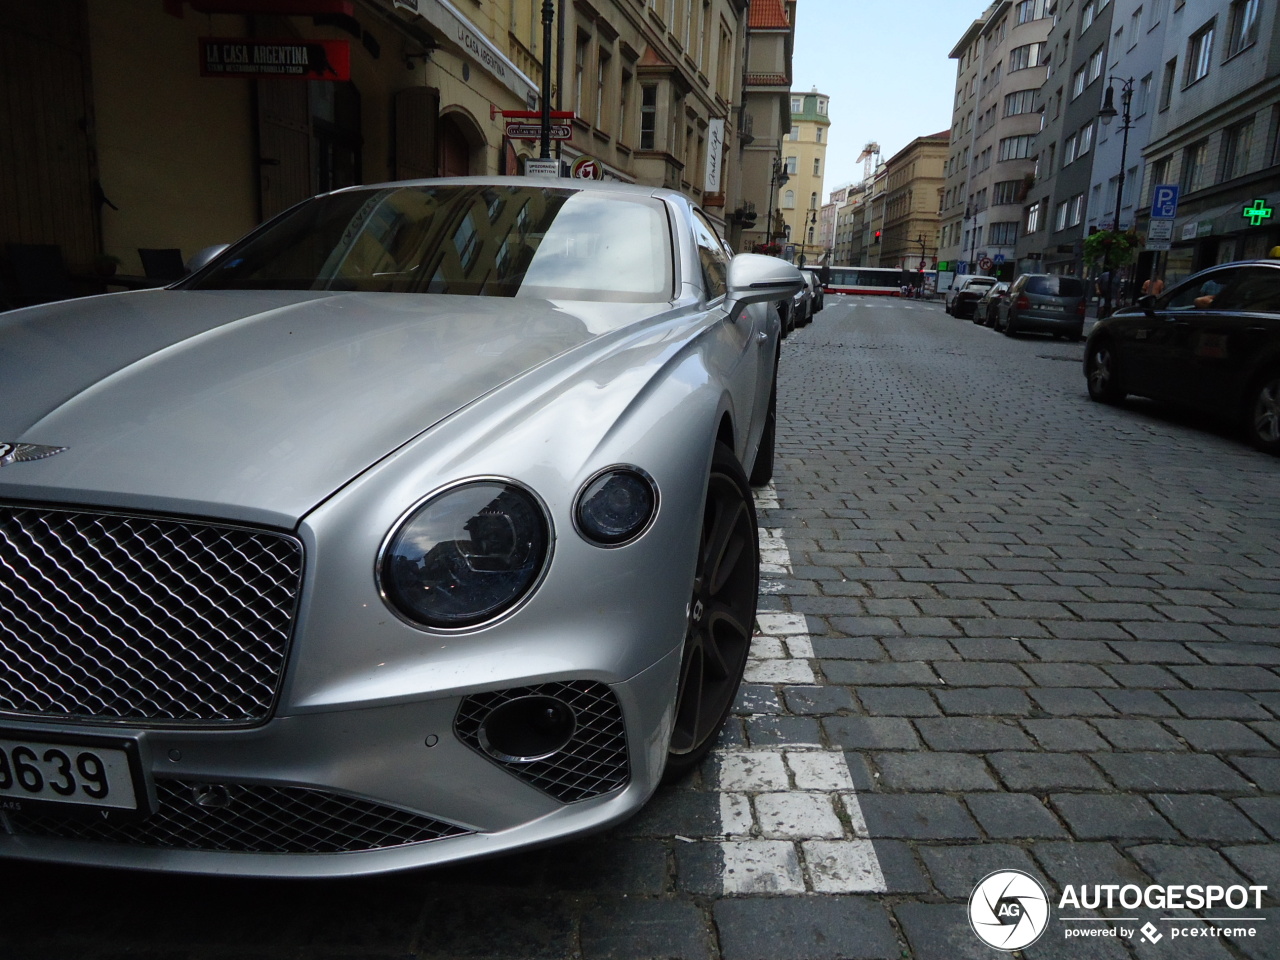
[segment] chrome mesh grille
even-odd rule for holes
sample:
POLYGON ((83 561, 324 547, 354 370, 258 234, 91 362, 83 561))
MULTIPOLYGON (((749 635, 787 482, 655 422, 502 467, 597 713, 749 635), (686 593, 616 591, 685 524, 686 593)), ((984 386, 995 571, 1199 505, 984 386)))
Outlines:
POLYGON ((302 548, 296 540, 279 534, 188 521, 0 505, 0 711, 46 717, 153 722, 249 723, 268 717, 283 670, 301 578, 302 548))
POLYGON ((66 815, 51 808, 5 814, 15 834, 159 848, 247 853, 335 853, 374 850, 470 834, 465 828, 373 802, 306 788, 196 783, 178 780, 156 779, 158 811, 146 819, 109 821, 66 815))
POLYGON ((629 764, 624 724, 621 709, 612 691, 605 684, 589 681, 550 683, 468 696, 462 701, 455 719, 455 731, 462 741, 494 762, 565 804, 601 795, 625 786, 629 780, 629 764), (553 697, 569 705, 574 712, 576 724, 574 735, 562 750, 545 759, 533 761, 498 760, 485 752, 480 743, 480 728, 486 716, 496 707, 510 700, 528 696, 553 697))

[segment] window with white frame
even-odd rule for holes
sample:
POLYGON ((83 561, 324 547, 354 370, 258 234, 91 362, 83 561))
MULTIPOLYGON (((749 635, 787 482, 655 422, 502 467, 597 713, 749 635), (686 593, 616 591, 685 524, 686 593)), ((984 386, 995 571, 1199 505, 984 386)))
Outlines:
POLYGON ((787 209, 794 209, 795 205, 795 194, 794 190, 787 190, 784 192, 782 206, 787 209))
POLYGON ((1079 136, 1079 140, 1078 157, 1088 153, 1092 146, 1094 125, 1091 121, 1081 129, 1079 136))
POLYGON ((1133 102, 1133 118, 1144 116, 1148 109, 1153 82, 1153 74, 1149 73, 1139 81, 1133 102))
POLYGON ((1034 112, 1034 99, 1036 91, 1032 89, 1026 89, 1007 94, 1004 98, 1003 116, 1006 117, 1034 112))
POLYGON ((824 132, 823 128, 819 126, 815 131, 816 143, 822 143, 824 136, 824 132))
POLYGON ((1096 0, 1086 0, 1082 8, 1080 30, 1082 33, 1092 25, 1096 16, 1097 5, 1096 0))
POLYGON ((821 162, 820 158, 815 158, 813 162, 813 176, 820 176, 821 162))
POLYGON ((1090 83, 1097 79, 1102 73, 1104 60, 1104 48, 1100 46, 1091 56, 1088 65, 1088 82, 1090 83))
POLYGON ((1062 158, 1062 166, 1066 167, 1075 160, 1078 154, 1078 139, 1077 134, 1073 133, 1065 141, 1063 145, 1062 158))
POLYGON ((1073 100, 1082 94, 1086 86, 1086 82, 1087 66, 1083 66, 1073 74, 1071 86, 1071 99, 1073 100))
POLYGON ((1254 135, 1254 119, 1250 118, 1224 130, 1222 146, 1222 169, 1221 180, 1225 181, 1244 175, 1248 170, 1254 135))
POLYGON ((1216 19, 1211 21, 1191 35, 1188 41, 1187 51, 1186 72, 1184 79, 1184 86, 1188 86, 1204 78, 1210 71, 1216 19))
POLYGON ((1069 202, 1065 200, 1058 203, 1055 208, 1054 225, 1054 231, 1060 231, 1066 229, 1067 225, 1068 208, 1069 202))
POLYGON ((1176 76, 1177 58, 1166 61, 1163 72, 1161 92, 1160 93, 1159 110, 1163 111, 1168 109, 1170 105, 1176 76))
POLYGON ((1022 181, 1013 180, 997 182, 992 189, 992 204, 998 206, 1011 204, 1019 202, 1021 193, 1022 181))
POLYGON ((1184 149, 1181 187, 1184 192, 1189 193, 1203 188, 1208 185, 1209 177, 1208 150, 1209 142, 1206 138, 1184 149))
POLYGON ((1143 6, 1138 6, 1131 15, 1130 19, 1128 44, 1131 50, 1138 43, 1140 35, 1141 22, 1143 13, 1143 6))
POLYGON ((988 230, 988 243, 997 246, 1012 246, 1017 242, 1019 224, 1015 221, 991 223, 988 230))
POLYGON ((803 108, 802 98, 793 97, 791 100, 791 113, 801 113, 803 108))
POLYGON ((1257 42, 1258 32, 1259 0, 1234 0, 1229 11, 1228 43, 1227 57, 1231 57, 1257 42))
POLYGON ((797 174, 797 157, 793 156, 789 156, 785 158, 785 170, 788 175, 793 176, 797 174))
POLYGON ((1068 218, 1068 226, 1077 226, 1082 222, 1084 213, 1084 202, 1085 196, 1083 192, 1074 196, 1070 202, 1070 208, 1068 218))
POLYGON ((1042 41, 1017 47, 1010 51, 1009 58, 1009 72, 1030 68, 1040 65, 1043 61, 1046 44, 1042 41))
POLYGON ((998 146, 998 160, 1003 161, 1025 158, 1029 155, 1033 137, 1029 134, 1000 139, 998 146))
POLYGON ((1040 227, 1040 218, 1041 204, 1037 201, 1028 207, 1026 213, 1026 231, 1028 234, 1037 232, 1040 227))
POLYGON ((1046 7, 1050 0, 1020 0, 1015 7, 1014 23, 1018 25, 1039 19, 1043 19, 1046 15, 1046 7))

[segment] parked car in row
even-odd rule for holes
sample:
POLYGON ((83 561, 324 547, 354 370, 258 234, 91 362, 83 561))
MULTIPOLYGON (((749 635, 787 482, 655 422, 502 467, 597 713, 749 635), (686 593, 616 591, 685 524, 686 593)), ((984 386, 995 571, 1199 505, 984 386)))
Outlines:
POLYGON ((945 292, 944 309, 947 314, 957 317, 970 317, 976 303, 997 281, 994 277, 975 275, 956 275, 945 292))
POLYGON ((1260 260, 1220 265, 1198 273, 1156 297, 1143 296, 1135 306, 1122 308, 1093 326, 1085 347, 1084 370, 1091 399, 1116 404, 1131 394, 1217 413, 1236 423, 1250 442, 1268 453, 1280 454, 1280 260, 1260 260))
POLYGON ((292 207, 167 289, 114 294, 18 309, 0 317, 0 684, 0 856, 74 864, 216 874, 309 877, 367 874, 488 855, 602 829, 638 811, 662 780, 689 772, 710 750, 735 700, 751 641, 760 569, 752 485, 773 474, 779 303, 805 285, 794 265, 753 253, 731 257, 705 214, 675 190, 511 177, 416 181, 346 188, 292 207))
POLYGON ((811 291, 811 315, 821 311, 824 306, 824 289, 817 271, 811 268, 802 268, 801 272, 809 286, 811 291))
POLYGON ((1029 332, 1049 333, 1055 337, 1076 340, 1082 339, 1086 307, 1086 290, 1084 282, 1077 277, 1046 274, 1022 274, 1015 279, 1007 294, 998 304, 994 328, 1009 336, 1029 332))
POLYGON ((997 308, 1009 290, 1010 284, 1004 281, 1000 281, 985 289, 986 291, 973 307, 973 323, 991 327, 995 321, 997 308))

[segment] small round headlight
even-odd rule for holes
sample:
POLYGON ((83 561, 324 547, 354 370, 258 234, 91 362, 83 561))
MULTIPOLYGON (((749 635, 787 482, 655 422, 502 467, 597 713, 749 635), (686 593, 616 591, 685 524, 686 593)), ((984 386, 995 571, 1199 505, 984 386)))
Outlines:
POLYGON ((634 467, 613 467, 596 475, 582 488, 575 512, 576 525, 585 538, 602 546, 617 546, 631 541, 643 532, 655 515, 657 504, 657 491, 651 477, 634 467))
POLYGON ((485 623, 513 607, 537 585, 552 548, 550 526, 541 504, 526 490, 502 480, 482 480, 457 486, 436 494, 413 511, 396 527, 384 548, 379 568, 380 585, 389 604, 407 620, 433 628, 458 629, 485 623))

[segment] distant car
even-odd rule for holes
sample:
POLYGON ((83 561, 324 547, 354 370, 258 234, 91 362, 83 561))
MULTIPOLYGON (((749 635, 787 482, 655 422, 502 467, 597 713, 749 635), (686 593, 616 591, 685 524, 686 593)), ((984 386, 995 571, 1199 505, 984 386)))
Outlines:
POLYGON ((346 876, 445 863, 597 831, 638 811, 662 780, 691 770, 710 750, 734 702, 751 641, 760 568, 751 483, 766 483, 773 469, 779 302, 804 285, 795 267, 775 257, 726 254, 709 219, 679 192, 614 184, 510 177, 414 181, 347 188, 294 206, 168 289, 120 293, 20 309, 0 315, 0 601, 0 857, 221 875, 346 876))
POLYGON ((802 268, 801 272, 810 286, 811 294, 811 315, 821 311, 824 306, 824 290, 816 270, 809 268, 802 268))
POLYGON ((791 305, 792 309, 792 319, 794 328, 804 327, 812 321, 812 312, 813 297, 811 284, 806 280, 792 297, 791 305))
POLYGON ((973 317, 973 323, 991 327, 994 322, 998 305, 1008 291, 1010 286, 1008 282, 1000 281, 989 287, 980 299, 974 304, 973 317))
POLYGON ((1004 299, 999 304, 994 328, 1009 336, 1027 332, 1047 333, 1057 337, 1075 340, 1082 339, 1086 305, 1086 289, 1083 281, 1075 277, 1046 274, 1021 274, 1013 283, 1004 299))
POLYGON ((998 281, 993 277, 973 275, 956 275, 945 294, 944 307, 945 312, 953 316, 961 318, 971 316, 974 305, 988 289, 998 281))
POLYGON ((1237 423, 1251 443, 1270 454, 1280 454, 1280 262, 1268 260, 1231 263, 1204 270, 1155 297, 1142 297, 1138 305, 1122 308, 1093 327, 1085 347, 1084 370, 1091 399, 1118 404, 1128 393, 1218 413, 1237 423))

